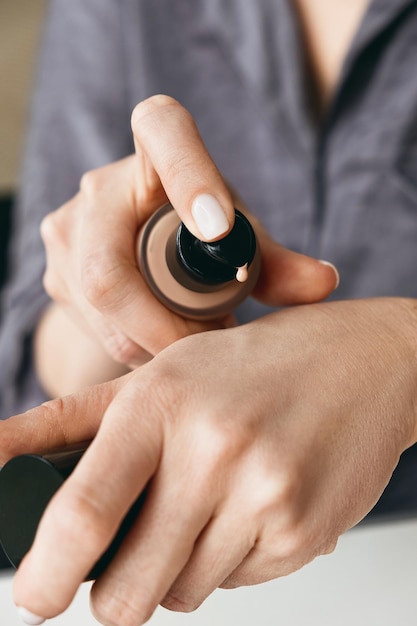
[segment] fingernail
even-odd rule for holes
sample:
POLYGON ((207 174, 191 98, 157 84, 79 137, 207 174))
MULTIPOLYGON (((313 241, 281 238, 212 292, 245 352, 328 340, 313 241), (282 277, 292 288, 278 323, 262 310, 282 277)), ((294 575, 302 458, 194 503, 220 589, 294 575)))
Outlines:
POLYGON ((32 613, 23 607, 17 607, 17 610, 22 621, 26 624, 33 626, 38 626, 42 624, 46 621, 45 619, 32 613))
POLYGON ((332 268, 334 272, 336 279, 336 283, 334 289, 335 290, 339 286, 340 280, 340 276, 338 271, 335 265, 327 261, 323 260, 319 260, 320 263, 327 266, 332 268))
POLYGON ((216 198, 209 194, 201 194, 195 198, 192 204, 191 211, 192 215, 199 230, 205 239, 210 240, 218 237, 228 231, 229 225, 226 215, 216 198))

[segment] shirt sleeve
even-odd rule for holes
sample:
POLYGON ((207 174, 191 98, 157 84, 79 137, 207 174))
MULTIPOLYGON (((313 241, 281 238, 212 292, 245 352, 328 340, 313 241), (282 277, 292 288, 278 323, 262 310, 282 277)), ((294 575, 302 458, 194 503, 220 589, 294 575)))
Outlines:
POLYGON ((0 418, 4 419, 44 401, 46 397, 37 380, 32 357, 32 337, 38 321, 49 300, 41 285, 46 258, 38 229, 42 218, 72 197, 77 191, 82 173, 123 157, 133 150, 130 128, 130 116, 125 79, 125 56, 120 8, 123 4, 116 0, 54 0, 50 3, 45 23, 34 91, 20 185, 13 213, 13 226, 8 258, 9 276, 1 297, 2 321, 0 332, 0 418))

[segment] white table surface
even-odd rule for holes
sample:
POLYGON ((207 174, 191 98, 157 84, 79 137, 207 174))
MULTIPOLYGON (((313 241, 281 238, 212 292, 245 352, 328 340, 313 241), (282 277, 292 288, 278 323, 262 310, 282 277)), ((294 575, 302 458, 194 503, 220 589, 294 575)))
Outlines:
MULTIPOLYGON (((250 588, 243 588, 231 591, 218 590, 193 614, 177 614, 159 608, 150 621, 151 626, 302 626, 410 626, 417 625, 417 519, 358 528, 348 533, 341 538, 335 552, 331 555, 319 558, 301 570, 288 577, 250 588)), ((96 622, 89 612, 88 601, 89 584, 84 584, 71 606, 63 615, 49 621, 50 626, 97 626, 96 622)), ((0 626, 17 626, 21 624, 11 600, 11 576, 2 574, 0 578, 0 626)))

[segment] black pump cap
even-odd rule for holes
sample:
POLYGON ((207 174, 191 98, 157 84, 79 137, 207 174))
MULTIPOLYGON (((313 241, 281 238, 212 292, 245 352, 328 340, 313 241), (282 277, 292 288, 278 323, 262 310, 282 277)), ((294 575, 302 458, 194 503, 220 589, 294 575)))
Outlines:
POLYGON ((256 238, 251 224, 241 212, 235 209, 235 224, 230 233, 220 240, 209 243, 199 240, 181 223, 178 229, 176 241, 177 251, 180 262, 192 277, 206 284, 219 284, 235 280, 238 268, 250 265, 255 255, 256 249, 256 238))

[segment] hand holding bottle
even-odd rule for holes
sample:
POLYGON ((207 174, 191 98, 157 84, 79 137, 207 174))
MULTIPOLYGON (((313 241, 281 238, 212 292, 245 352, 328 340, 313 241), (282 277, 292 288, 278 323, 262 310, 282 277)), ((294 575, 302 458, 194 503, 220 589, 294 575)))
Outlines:
MULTIPOLYGON (((67 332, 63 331, 64 311, 86 335, 93 337, 102 348, 94 367, 88 366, 90 372, 104 362, 103 351, 118 363, 133 365, 140 364, 180 337, 230 324, 230 320, 196 321, 171 312, 155 298, 138 270, 135 252, 135 242, 139 230, 156 209, 169 200, 188 230, 202 241, 215 241, 226 235, 234 225, 234 206, 243 210, 242 203, 233 197, 206 149, 190 114, 173 99, 165 96, 155 96, 137 106, 132 117, 132 126, 136 149, 135 155, 86 174, 82 179, 79 194, 45 219, 41 228, 47 255, 45 287, 57 305, 40 325, 36 344, 38 367, 41 379, 48 379, 56 388, 61 357, 53 367, 52 351, 67 337, 72 337, 65 349, 69 369, 74 372, 79 353, 74 328, 67 332), (54 330, 54 316, 59 318, 54 330)), ((313 259, 286 250, 271 240, 255 218, 251 217, 262 254, 262 271, 255 295, 267 303, 275 305, 311 302, 323 299, 335 288, 337 280, 334 269, 313 259)), ((87 372, 80 372, 81 381, 86 378, 87 372)))

